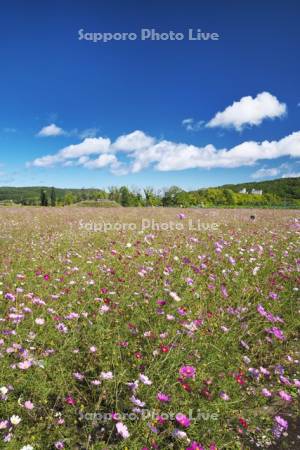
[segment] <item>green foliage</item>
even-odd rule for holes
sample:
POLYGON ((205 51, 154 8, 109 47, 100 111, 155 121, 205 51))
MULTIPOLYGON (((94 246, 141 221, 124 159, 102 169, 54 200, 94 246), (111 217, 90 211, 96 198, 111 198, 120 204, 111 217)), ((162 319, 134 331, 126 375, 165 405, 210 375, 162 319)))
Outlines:
POLYGON ((172 186, 163 192, 157 192, 151 187, 144 188, 143 193, 137 189, 130 189, 125 186, 119 187, 109 187, 107 191, 99 189, 65 189, 41 187, 0 187, 0 202, 14 202, 15 204, 48 206, 50 200, 50 206, 61 206, 75 204, 86 201, 95 202, 102 200, 109 200, 125 207, 133 207, 144 206, 148 207, 161 206, 170 207, 179 206, 184 208, 191 207, 258 207, 262 208, 275 207, 300 208, 300 178, 287 178, 277 180, 230 185, 225 185, 220 187, 186 191, 177 186, 172 186), (249 193, 253 190, 262 190, 262 195, 249 193), (239 192, 244 188, 247 190, 247 194, 239 192))
POLYGON ((42 189, 40 195, 40 205, 43 206, 48 206, 48 199, 46 191, 42 189))
POLYGON ((54 187, 51 188, 50 198, 50 202, 52 207, 56 206, 56 192, 54 187))

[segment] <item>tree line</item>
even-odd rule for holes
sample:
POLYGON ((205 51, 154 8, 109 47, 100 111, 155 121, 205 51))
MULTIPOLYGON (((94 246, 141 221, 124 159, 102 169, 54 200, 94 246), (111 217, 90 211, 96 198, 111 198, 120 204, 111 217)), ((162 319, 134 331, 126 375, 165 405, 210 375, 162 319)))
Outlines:
POLYGON ((113 186, 106 189, 87 188, 75 189, 40 187, 0 187, 0 205, 13 204, 44 206, 64 206, 78 204, 85 206, 117 206, 121 205, 125 207, 136 206, 161 206, 200 207, 293 207, 300 208, 300 178, 286 178, 275 180, 231 185, 187 191, 177 186, 159 190, 149 187, 142 189, 130 188, 126 186, 118 187, 113 186), (260 195, 250 193, 252 189, 261 189, 264 193, 260 195), (243 189, 247 190, 247 194, 239 193, 243 189))
POLYGON ((104 205, 107 201, 109 206, 118 205, 125 207, 181 207, 185 208, 190 207, 281 207, 300 207, 300 199, 291 199, 287 200, 275 194, 269 193, 264 193, 260 195, 249 193, 245 194, 226 188, 214 188, 202 189, 194 191, 186 191, 176 186, 173 186, 163 191, 154 189, 150 187, 142 190, 136 189, 131 190, 125 186, 119 187, 112 187, 105 191, 96 191, 84 195, 81 193, 66 192, 64 196, 57 199, 55 188, 51 188, 50 193, 42 189, 40 195, 40 206, 64 206, 79 203, 83 203, 87 206, 104 205))

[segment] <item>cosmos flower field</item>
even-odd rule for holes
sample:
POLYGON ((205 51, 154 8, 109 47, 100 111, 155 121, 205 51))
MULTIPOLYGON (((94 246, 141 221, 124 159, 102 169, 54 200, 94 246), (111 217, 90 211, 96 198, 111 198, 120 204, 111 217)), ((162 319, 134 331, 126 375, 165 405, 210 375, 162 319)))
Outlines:
POLYGON ((297 448, 300 442, 296 434, 292 436, 299 407, 297 397, 300 391, 299 362, 299 304, 300 255, 299 251, 300 217, 297 211, 263 210, 187 210, 155 208, 57 208, 3 208, 0 214, 0 449, 19 450, 71 449, 194 450, 277 448, 297 448), (172 221, 182 224, 178 229, 140 230, 142 217, 158 223, 172 221), (90 225, 102 223, 134 223, 137 229, 113 229, 103 233, 90 225), (189 220, 218 225, 195 230, 187 226, 189 220))

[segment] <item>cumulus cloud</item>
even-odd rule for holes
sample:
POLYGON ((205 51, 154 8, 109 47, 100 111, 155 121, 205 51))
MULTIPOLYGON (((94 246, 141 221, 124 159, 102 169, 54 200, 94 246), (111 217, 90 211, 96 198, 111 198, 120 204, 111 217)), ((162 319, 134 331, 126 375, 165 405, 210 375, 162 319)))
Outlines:
POLYGON ((49 137, 58 136, 66 134, 66 133, 64 130, 53 123, 49 125, 42 128, 37 134, 37 136, 42 137, 49 137))
POLYGON ((276 97, 267 92, 263 92, 258 94, 255 98, 248 96, 243 97, 229 106, 223 111, 216 114, 206 125, 208 127, 220 127, 227 128, 232 127, 239 131, 240 131, 246 126, 260 125, 264 119, 272 119, 283 116, 287 112, 286 104, 280 103, 276 97))
POLYGON ((117 151, 122 151, 126 152, 139 151, 150 147, 155 143, 155 139, 147 135, 143 132, 139 130, 138 130, 126 135, 122 135, 116 139, 113 145, 113 149, 117 151))
MULTIPOLYGON (((73 144, 66 147, 62 149, 57 153, 53 155, 47 155, 36 159, 27 165, 39 167, 51 167, 60 163, 64 163, 66 166, 66 161, 78 158, 78 163, 81 164, 85 163, 87 161, 84 159, 80 159, 84 156, 89 156, 89 155, 105 153, 109 152, 111 143, 110 139, 100 137, 98 138, 88 138, 84 139, 81 143, 77 144, 73 144)), ((72 163, 68 164, 71 165, 72 163)))
MULTIPOLYGON (((293 158, 300 157, 300 131, 295 132, 277 141, 265 141, 261 142, 247 141, 231 148, 217 149, 212 143, 201 147, 184 143, 179 143, 167 140, 159 140, 146 134, 139 129, 129 134, 120 136, 113 142, 108 138, 86 138, 81 143, 68 146, 53 155, 47 155, 30 162, 29 166, 44 167, 50 167, 58 164, 65 165, 77 165, 92 169, 100 169, 107 166, 114 174, 136 173, 151 166, 158 171, 176 171, 195 168, 233 168, 253 165, 258 161, 275 159, 284 156, 293 158), (117 155, 125 152, 126 162, 120 162, 117 155)), ((258 171, 258 175, 262 173, 258 171)))
POLYGON ((192 118, 187 118, 182 121, 182 126, 188 131, 198 131, 202 129, 205 123, 204 121, 196 121, 192 118))
POLYGON ((83 164, 83 166, 92 169, 98 169, 117 163, 117 159, 115 155, 111 154, 102 154, 96 159, 90 160, 86 160, 83 164))
POLYGON ((260 169, 259 169, 251 175, 252 178, 257 179, 268 178, 276 176, 278 176, 280 173, 281 172, 279 168, 262 168, 260 169))

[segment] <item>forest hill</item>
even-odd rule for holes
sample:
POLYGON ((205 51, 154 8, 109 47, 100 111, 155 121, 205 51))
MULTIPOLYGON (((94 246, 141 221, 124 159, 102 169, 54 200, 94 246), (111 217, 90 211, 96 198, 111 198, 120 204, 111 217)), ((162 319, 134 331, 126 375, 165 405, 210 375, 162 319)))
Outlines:
POLYGON ((194 190, 189 192, 175 186, 162 190, 156 190, 150 187, 142 189, 129 189, 125 186, 119 187, 111 187, 105 190, 93 188, 72 189, 41 187, 0 187, 0 205, 17 204, 39 206, 61 206, 77 204, 84 206, 102 206, 111 207, 120 205, 125 207, 152 206, 197 207, 285 207, 300 208, 300 178, 291 178, 260 182, 247 183, 236 185, 232 185, 194 190), (247 196, 243 193, 245 189, 249 192, 247 196), (255 194, 261 190, 263 191, 262 195, 255 194))

